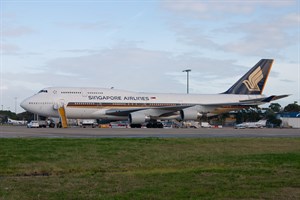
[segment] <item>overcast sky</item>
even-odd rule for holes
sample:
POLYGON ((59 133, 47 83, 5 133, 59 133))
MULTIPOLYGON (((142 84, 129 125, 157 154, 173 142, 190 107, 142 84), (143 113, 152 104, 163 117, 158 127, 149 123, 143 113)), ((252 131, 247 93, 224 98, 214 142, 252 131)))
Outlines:
POLYGON ((296 0, 267 0, 255 1, 249 0, 179 1, 113 1, 87 0, 83 1, 69 0, 29 0, 1 0, 0 10, 1 26, 1 84, 0 88, 1 96, 1 104, 4 110, 10 109, 13 113, 17 102, 17 113, 24 111, 18 106, 20 102, 45 87, 55 86, 96 87, 114 88, 140 92, 186 93, 186 74, 181 70, 192 69, 190 76, 190 93, 199 93, 208 94, 224 92, 245 73, 262 58, 271 58, 275 60, 272 70, 264 91, 265 95, 282 94, 293 94, 289 97, 278 102, 283 106, 299 100, 299 42, 300 21, 299 17, 300 3, 296 0))

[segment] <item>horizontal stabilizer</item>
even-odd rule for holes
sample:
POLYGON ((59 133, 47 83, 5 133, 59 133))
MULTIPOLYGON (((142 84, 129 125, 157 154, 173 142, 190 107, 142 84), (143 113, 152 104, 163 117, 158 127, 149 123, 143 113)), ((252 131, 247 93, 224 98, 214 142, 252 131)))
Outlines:
POLYGON ((252 99, 248 100, 241 100, 240 103, 242 105, 258 105, 264 103, 266 103, 276 100, 290 96, 288 95, 283 95, 275 96, 277 95, 272 95, 272 96, 261 98, 252 99))
POLYGON ((290 96, 288 95, 283 95, 275 96, 277 95, 273 95, 267 98, 264 98, 266 99, 262 102, 269 102, 277 100, 283 98, 290 96))

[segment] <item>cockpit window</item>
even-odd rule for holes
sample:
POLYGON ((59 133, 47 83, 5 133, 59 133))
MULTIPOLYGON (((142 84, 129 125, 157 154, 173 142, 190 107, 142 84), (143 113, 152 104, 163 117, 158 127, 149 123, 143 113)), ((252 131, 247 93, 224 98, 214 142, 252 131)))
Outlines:
POLYGON ((48 93, 48 91, 46 90, 41 90, 37 93, 48 93))

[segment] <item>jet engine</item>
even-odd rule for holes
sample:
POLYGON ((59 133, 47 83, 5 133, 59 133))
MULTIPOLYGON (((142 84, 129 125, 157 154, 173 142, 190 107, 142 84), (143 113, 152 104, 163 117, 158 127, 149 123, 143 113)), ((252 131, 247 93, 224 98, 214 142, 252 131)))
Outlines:
POLYGON ((180 116, 182 120, 196 120, 204 116, 211 116, 216 115, 211 113, 214 109, 215 111, 216 106, 209 106, 195 105, 195 106, 183 109, 180 112, 180 116))
POLYGON ((150 119, 150 117, 146 116, 145 113, 141 112, 132 112, 134 113, 130 113, 129 116, 129 123, 132 124, 141 124, 149 121, 150 119))
POLYGON ((201 112, 200 114, 199 111, 194 107, 189 107, 191 108, 187 108, 180 111, 180 115, 182 120, 196 120, 202 116, 201 112))

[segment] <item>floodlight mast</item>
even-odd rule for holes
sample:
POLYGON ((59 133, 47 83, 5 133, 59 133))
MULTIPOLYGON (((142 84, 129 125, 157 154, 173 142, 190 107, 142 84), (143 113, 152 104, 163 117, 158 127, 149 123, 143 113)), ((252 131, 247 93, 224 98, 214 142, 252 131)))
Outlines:
POLYGON ((189 94, 189 72, 191 72, 191 69, 185 69, 187 70, 183 70, 182 72, 186 72, 187 74, 187 94, 189 94))

